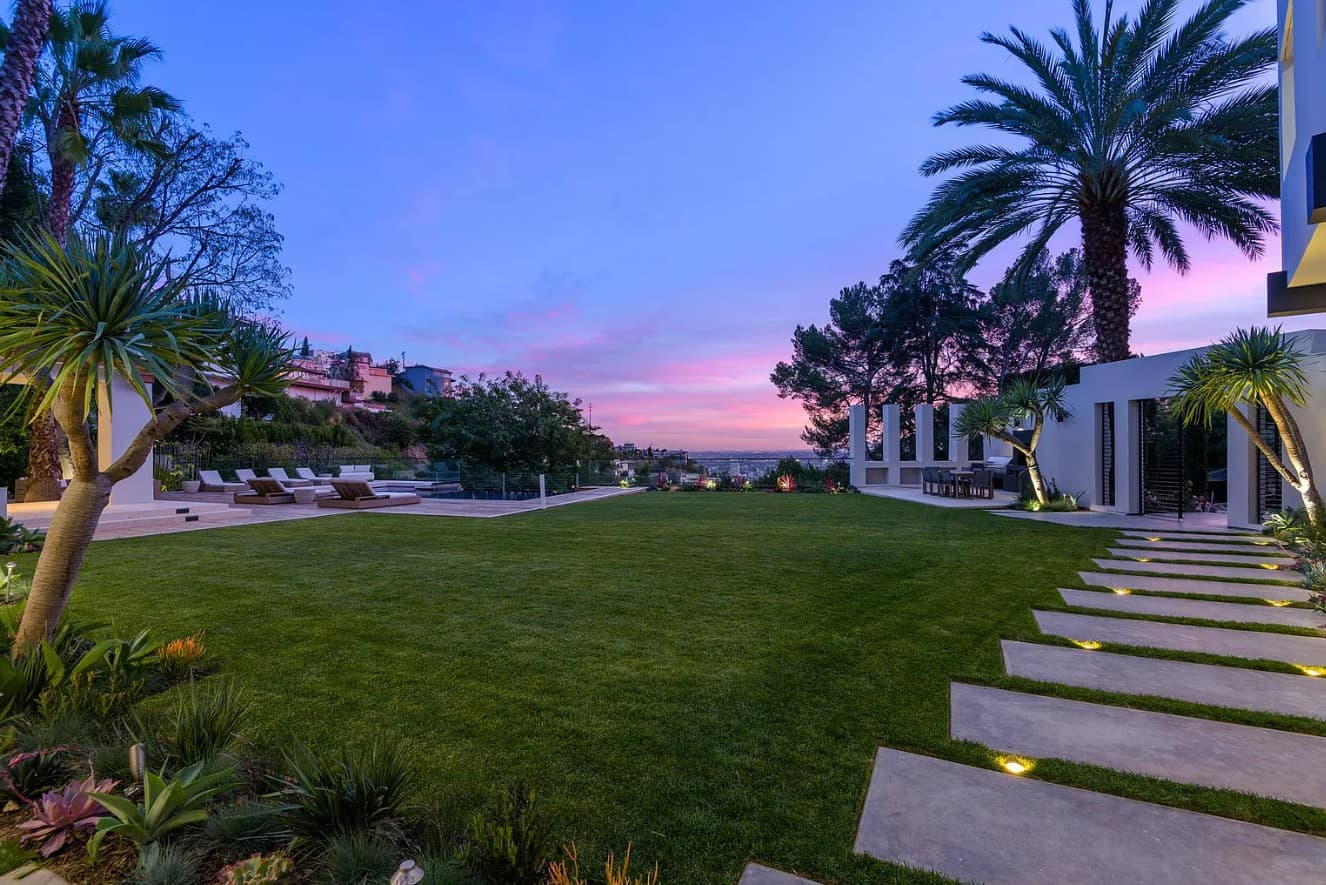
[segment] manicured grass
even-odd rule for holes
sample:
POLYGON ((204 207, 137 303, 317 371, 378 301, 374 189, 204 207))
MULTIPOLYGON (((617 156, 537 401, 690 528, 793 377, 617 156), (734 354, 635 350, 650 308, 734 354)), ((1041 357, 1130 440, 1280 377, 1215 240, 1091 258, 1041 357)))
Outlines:
MULTIPOLYGON (((409 746, 424 780, 423 800, 470 808, 517 774, 539 786, 560 820, 559 835, 592 856, 633 843, 636 859, 660 863, 664 883, 734 883, 744 861, 754 858, 832 883, 940 881, 852 855, 851 844, 876 745, 884 744, 989 766, 988 752, 947 740, 949 680, 1001 681, 1000 636, 1037 639, 1032 607, 1063 608, 1054 588, 1077 585, 1075 572, 1103 553, 1113 534, 856 496, 647 494, 498 520, 449 520, 373 513, 94 544, 72 610, 79 619, 112 619, 125 630, 148 626, 164 638, 205 628, 214 666, 246 686, 254 702, 252 738, 268 746, 367 741, 384 734, 409 746)), ((1038 765, 1037 776, 1311 830, 1323 822, 1286 803, 1241 805, 1242 798, 1064 763, 1038 765)))

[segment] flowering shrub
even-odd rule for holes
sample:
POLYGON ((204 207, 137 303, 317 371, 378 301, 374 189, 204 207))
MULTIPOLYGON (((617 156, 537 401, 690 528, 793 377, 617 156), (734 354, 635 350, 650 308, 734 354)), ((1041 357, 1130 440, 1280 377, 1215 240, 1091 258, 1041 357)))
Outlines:
POLYGON ((164 644, 158 651, 158 659, 163 673, 172 678, 181 679, 190 674, 197 666, 205 654, 204 630, 192 635, 172 640, 164 644))
POLYGON ((46 792, 33 806, 34 819, 18 824, 18 829, 22 830, 21 841, 25 843, 40 841, 39 853, 44 859, 61 850, 75 833, 89 834, 94 830, 104 815, 103 808, 88 794, 93 793, 107 793, 116 787, 119 782, 109 779, 98 782, 92 774, 85 779, 69 781, 60 792, 46 792))
POLYGON ((790 474, 784 473, 777 478, 776 486, 779 492, 790 492, 795 491, 796 487, 795 478, 790 474))

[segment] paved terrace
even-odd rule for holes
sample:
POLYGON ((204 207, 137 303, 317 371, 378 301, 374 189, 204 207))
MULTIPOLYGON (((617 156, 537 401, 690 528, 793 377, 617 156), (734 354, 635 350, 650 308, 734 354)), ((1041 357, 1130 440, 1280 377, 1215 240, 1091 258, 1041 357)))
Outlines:
MULTIPOLYGON (((542 510, 539 499, 507 501, 451 499, 425 499, 417 504, 360 511, 320 508, 313 504, 235 505, 231 493, 194 493, 171 492, 163 494, 152 504, 112 505, 103 514, 95 538, 101 540, 200 530, 219 526, 242 525, 336 516, 355 512, 401 514, 421 516, 476 518, 495 518, 542 510)), ((640 488, 601 487, 583 489, 546 498, 548 509, 644 491, 640 488)), ((56 501, 33 504, 10 503, 7 514, 32 529, 47 529, 55 510, 56 501)))

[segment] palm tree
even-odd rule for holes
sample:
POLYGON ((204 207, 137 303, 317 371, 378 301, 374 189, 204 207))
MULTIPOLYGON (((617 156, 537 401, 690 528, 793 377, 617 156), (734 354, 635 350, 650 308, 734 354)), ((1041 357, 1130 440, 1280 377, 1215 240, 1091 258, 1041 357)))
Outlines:
POLYGON ((1010 383, 1000 395, 981 397, 965 405, 954 425, 954 433, 965 438, 992 436, 1008 444, 1024 455, 1029 480, 1039 505, 1049 504, 1048 491, 1037 460, 1036 451, 1048 416, 1061 421, 1070 416, 1064 398, 1065 387, 1062 378, 1056 377, 1045 382, 1037 378, 1025 377, 1010 383), (1028 417, 1034 419, 1031 437, 1025 442, 1010 430, 1015 422, 1028 417))
POLYGON ((44 47, 52 10, 52 0, 18 0, 12 26, 0 31, 0 40, 3 44, 4 57, 0 67, 0 193, 4 192, 9 165, 9 160, 21 126, 23 114, 28 105, 38 61, 44 47))
POLYGON ((48 234, 24 238, 7 262, 0 292, 0 376, 51 377, 43 392, 29 386, 38 416, 52 415, 69 440, 75 475, 57 507, 37 566, 15 644, 16 651, 39 641, 56 628, 113 485, 142 468, 154 443, 193 414, 223 407, 246 395, 275 396, 285 388, 292 353, 286 334, 272 327, 238 320, 219 307, 184 298, 187 278, 166 279, 166 262, 119 238, 101 236, 88 244, 73 236, 65 246, 48 234), (119 378, 148 403, 153 415, 114 462, 100 466, 89 419, 99 379, 119 378), (148 378, 169 397, 166 404, 156 403, 143 379, 148 378))
POLYGON ((1076 35, 1056 29, 1049 47, 1014 27, 1006 37, 985 33, 981 40, 1004 49, 1030 70, 1034 88, 985 74, 969 75, 963 82, 990 96, 958 104, 936 115, 935 125, 981 126, 1021 139, 1022 144, 975 145, 933 155, 921 167, 926 176, 962 170, 941 185, 904 231, 901 240, 924 256, 950 242, 967 242, 966 267, 1011 237, 1031 235, 1023 257, 1030 263, 1065 224, 1078 220, 1092 302, 1098 357, 1107 362, 1129 357, 1128 252, 1149 269, 1157 250, 1168 263, 1185 273, 1191 264, 1178 225, 1187 224, 1209 238, 1224 237, 1252 258, 1262 254, 1265 233, 1276 230, 1276 221, 1261 201, 1279 196, 1277 91, 1264 75, 1276 60, 1277 39, 1271 28, 1234 40, 1223 33, 1224 24, 1247 0, 1205 0, 1181 26, 1173 26, 1180 0, 1147 0, 1135 18, 1115 17, 1108 1, 1098 29, 1089 0, 1074 0, 1076 35))
POLYGON ((1315 530, 1326 528, 1321 494, 1315 485, 1307 445, 1289 407, 1306 405, 1307 379, 1303 367, 1304 355, 1279 328, 1254 327, 1235 331, 1216 344, 1189 359, 1170 380, 1176 413, 1187 423, 1209 424, 1227 415, 1237 423, 1275 471, 1301 496, 1307 521, 1315 530), (1278 429, 1283 452, 1272 448, 1260 435, 1243 408, 1263 407, 1278 429))
POLYGON ((161 114, 179 110, 179 103, 163 90, 140 84, 143 61, 160 57, 160 49, 147 39, 114 35, 109 28, 110 13, 104 0, 81 0, 51 16, 49 53, 38 71, 34 111, 44 130, 51 169, 51 196, 48 211, 48 228, 57 241, 63 241, 71 223, 77 170, 96 157, 95 144, 106 139, 132 150, 160 153, 165 148, 152 137, 153 123, 161 114), (95 124, 91 136, 84 128, 89 124, 95 124))
MULTIPOLYGON (((71 224, 77 169, 96 157, 95 143, 109 139, 126 148, 157 153, 164 149, 149 136, 155 116, 178 109, 178 103, 159 88, 139 85, 143 61, 160 56, 160 50, 146 39, 116 36, 109 30, 109 11, 104 1, 82 0, 50 16, 50 49, 38 70, 32 111, 42 124, 51 170, 51 192, 47 210, 47 227, 58 242, 63 242, 71 224), (95 126, 91 137, 84 131, 88 123, 95 126)), ((29 422, 29 462, 26 501, 53 500, 60 496, 61 467, 55 421, 49 416, 31 415, 29 422)), ((31 382, 41 387, 45 379, 33 378, 31 382)))

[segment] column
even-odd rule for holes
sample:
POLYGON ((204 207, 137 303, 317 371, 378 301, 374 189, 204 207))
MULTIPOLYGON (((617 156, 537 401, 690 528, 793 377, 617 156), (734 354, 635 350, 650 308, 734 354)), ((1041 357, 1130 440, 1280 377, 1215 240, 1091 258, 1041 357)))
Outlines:
POLYGON ((934 462, 934 405, 929 403, 922 403, 915 406, 915 425, 916 461, 924 466, 934 462))
MULTIPOLYGON (((1227 417, 1227 503, 1228 525, 1232 527, 1256 527, 1259 522, 1256 468, 1258 451, 1241 426, 1231 417, 1227 417)), ((1255 409, 1243 405, 1239 410, 1251 421, 1255 421, 1255 409)))
MULTIPOLYGON (((111 379, 109 392, 105 383, 98 386, 98 419, 97 442, 99 466, 103 469, 109 466, 126 448, 151 417, 150 409, 137 392, 120 377, 116 376, 111 379)), ((150 452, 142 467, 135 473, 113 487, 110 501, 111 505, 149 503, 154 500, 153 485, 153 458, 150 452)))
POLYGON ((897 404, 890 403, 882 406, 882 461, 894 469, 901 460, 901 430, 900 409, 897 404))
POLYGON ((1116 496, 1116 511, 1128 514, 1139 514, 1142 510, 1140 493, 1141 454, 1139 441, 1141 414, 1139 401, 1117 400, 1115 404, 1116 438, 1116 496))
POLYGON ((850 405, 849 416, 850 481, 852 485, 859 488, 866 485, 867 436, 866 432, 867 417, 865 404, 850 405))

